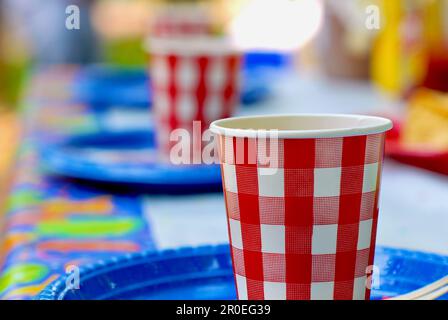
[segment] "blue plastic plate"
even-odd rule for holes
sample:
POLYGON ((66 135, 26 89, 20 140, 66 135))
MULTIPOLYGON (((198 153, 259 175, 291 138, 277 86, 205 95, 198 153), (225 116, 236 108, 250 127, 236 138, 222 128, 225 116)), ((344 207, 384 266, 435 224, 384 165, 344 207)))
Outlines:
POLYGON ((221 189, 221 175, 219 165, 175 165, 158 163, 154 142, 154 136, 152 131, 134 131, 121 133, 107 132, 76 136, 62 143, 50 146, 41 146, 40 151, 42 167, 46 173, 93 182, 100 184, 104 183, 110 186, 118 186, 134 187, 142 191, 160 192, 192 192, 216 190, 221 189))
POLYGON ((149 88, 149 77, 145 69, 116 67, 105 65, 92 65, 80 71, 73 85, 74 97, 75 100, 89 105, 97 111, 101 111, 113 106, 124 106, 127 108, 149 108, 151 101, 151 96, 149 88))
MULTIPOLYGON (((61 277, 41 292, 35 299, 42 300, 102 300, 106 299, 147 300, 156 299, 175 300, 179 299, 228 300, 236 297, 228 244, 214 247, 203 247, 164 251, 157 253, 142 253, 129 255, 85 266, 80 272, 80 289, 66 289, 66 277, 61 277)), ((442 277, 448 273, 448 257, 439 256, 431 254, 380 247, 376 251, 375 265, 379 266, 379 289, 374 289, 372 293, 372 299, 382 299, 411 291, 442 277)))

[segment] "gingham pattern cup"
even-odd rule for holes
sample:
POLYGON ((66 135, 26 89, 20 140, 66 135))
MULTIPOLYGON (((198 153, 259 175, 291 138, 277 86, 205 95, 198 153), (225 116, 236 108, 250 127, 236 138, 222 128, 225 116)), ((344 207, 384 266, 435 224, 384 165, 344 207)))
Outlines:
POLYGON ((208 12, 199 6, 186 4, 177 4, 173 5, 165 5, 155 17, 155 19, 151 26, 151 35, 159 37, 196 36, 211 35, 213 30, 213 24, 208 12))
MULTIPOLYGON (((160 154, 164 159, 168 159, 172 148, 178 142, 170 140, 170 135, 174 129, 186 129, 194 141, 201 141, 201 136, 208 127, 212 121, 232 115, 239 100, 241 53, 232 46, 227 40, 206 37, 199 38, 167 39, 163 38, 153 39, 149 42, 149 51, 151 55, 151 63, 150 72, 152 81, 153 97, 153 111, 156 124, 158 149, 160 154), (200 124, 200 130, 194 130, 193 123, 200 124)), ((201 152, 204 145, 200 142, 191 148, 196 148, 201 150, 191 150, 191 155, 196 151, 201 152)))
POLYGON ((366 299, 370 298, 368 266, 373 264, 378 213, 378 202, 385 133, 392 126, 389 120, 377 117, 341 115, 297 115, 293 116, 272 116, 218 120, 211 125, 212 131, 218 135, 218 140, 233 265, 237 290, 239 299, 366 299), (272 145, 259 137, 257 131, 248 128, 261 129, 278 129, 276 142, 272 145), (271 164, 260 160, 269 154, 271 164))

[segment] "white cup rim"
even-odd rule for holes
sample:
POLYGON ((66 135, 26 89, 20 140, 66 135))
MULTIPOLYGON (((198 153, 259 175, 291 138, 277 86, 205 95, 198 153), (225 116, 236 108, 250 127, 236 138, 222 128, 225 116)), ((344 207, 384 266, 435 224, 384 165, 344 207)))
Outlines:
POLYGON ((235 54, 241 54, 242 50, 235 45, 229 37, 223 37, 203 36, 193 35, 187 36, 173 37, 162 37, 164 36, 149 37, 144 43, 144 47, 147 52, 151 54, 162 55, 167 55, 171 54, 183 56, 211 55, 220 56, 235 54))
POLYGON ((256 138, 261 136, 266 137, 270 136, 265 134, 271 130, 275 130, 275 137, 282 139, 325 138, 330 138, 356 136, 376 134, 385 132, 389 130, 393 127, 392 121, 386 118, 376 116, 349 114, 281 114, 279 115, 266 115, 235 117, 217 120, 211 123, 210 130, 215 134, 234 137, 239 137, 256 138), (291 129, 291 127, 296 127, 299 123, 304 126, 309 127, 304 129, 291 129), (279 128, 278 123, 282 123, 283 128, 279 128))

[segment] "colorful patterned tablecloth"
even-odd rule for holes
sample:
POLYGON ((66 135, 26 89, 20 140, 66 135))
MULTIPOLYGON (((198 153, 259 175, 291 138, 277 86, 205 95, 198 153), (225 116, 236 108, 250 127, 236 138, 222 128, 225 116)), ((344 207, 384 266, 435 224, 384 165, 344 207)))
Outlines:
POLYGON ((96 115, 88 111, 88 107, 71 102, 70 90, 77 68, 66 66, 37 71, 29 81, 28 90, 25 96, 23 118, 25 132, 19 150, 7 201, 7 207, 1 218, 4 226, 0 232, 0 299, 32 299, 45 286, 62 274, 74 271, 73 267, 113 255, 144 250, 154 249, 150 229, 143 216, 142 201, 137 197, 115 195, 79 187, 72 183, 62 180, 44 176, 39 169, 38 144, 56 142, 68 135, 95 131, 98 127, 96 115))

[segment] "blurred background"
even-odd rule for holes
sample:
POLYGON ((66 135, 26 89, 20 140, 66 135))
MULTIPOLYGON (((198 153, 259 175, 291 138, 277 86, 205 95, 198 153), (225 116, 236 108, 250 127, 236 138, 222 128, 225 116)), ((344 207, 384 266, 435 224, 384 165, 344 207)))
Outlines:
POLYGON ((395 125, 387 139, 378 241, 381 245, 448 255, 448 54, 448 0, 171 0, 1 0, 0 8, 0 247, 0 299, 29 299, 64 271, 64 265, 95 261, 111 254, 226 242, 225 211, 220 186, 219 168, 204 166, 176 169, 157 161, 152 136, 155 129, 153 77, 152 56, 145 45, 153 38, 226 37, 243 53, 241 71, 241 97, 234 115, 307 112, 376 114, 391 117, 395 125))

